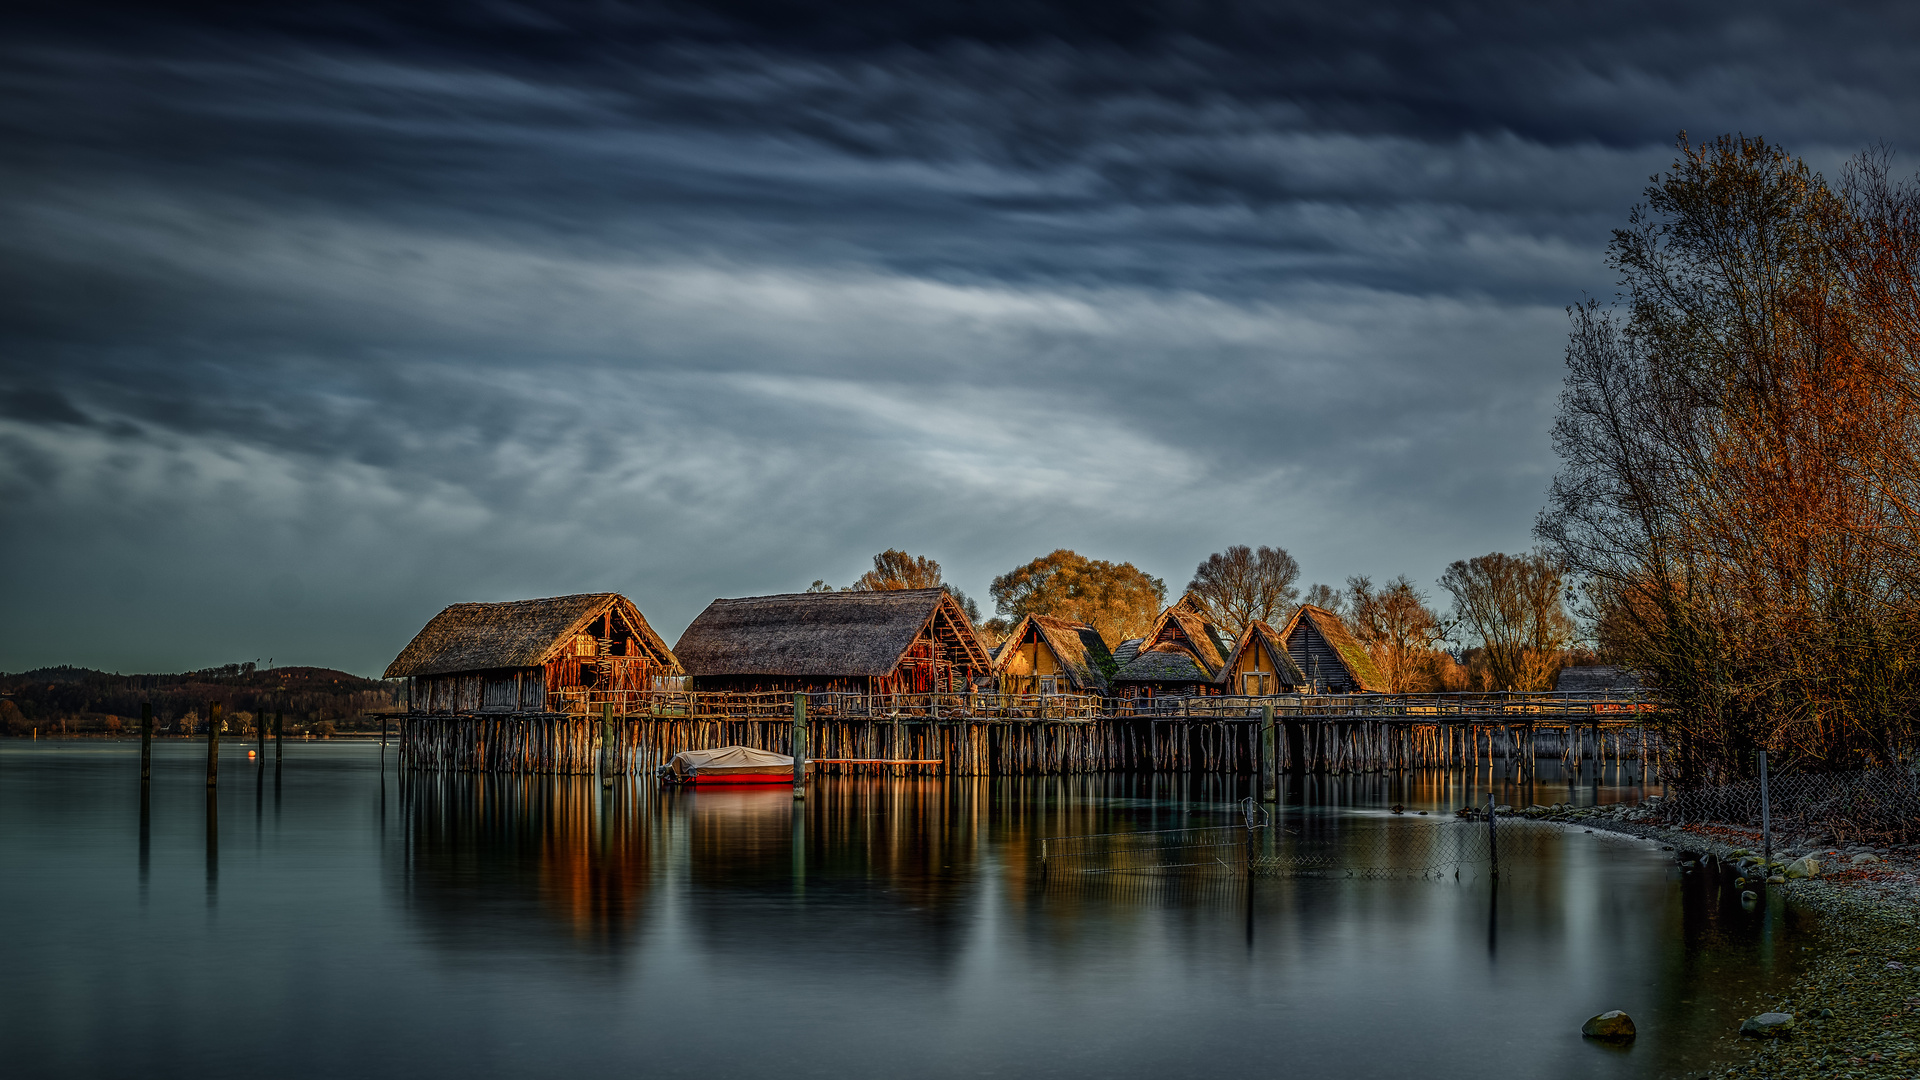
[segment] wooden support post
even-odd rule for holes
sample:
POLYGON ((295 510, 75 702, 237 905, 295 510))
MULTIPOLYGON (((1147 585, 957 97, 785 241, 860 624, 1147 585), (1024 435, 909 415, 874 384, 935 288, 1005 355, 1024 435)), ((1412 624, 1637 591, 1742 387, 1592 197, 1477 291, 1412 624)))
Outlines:
POLYGON ((218 737, 222 714, 222 704, 213 702, 209 710, 208 729, 209 741, 207 761, 207 786, 212 789, 217 783, 218 757, 218 737))
POLYGON ((613 783, 612 772, 614 761, 613 749, 614 731, 613 706, 609 700, 603 706, 601 727, 600 769, 603 789, 610 789, 613 783))
POLYGON ((140 777, 143 788, 149 783, 151 772, 151 747, 153 727, 153 714, 151 702, 144 702, 141 708, 141 764, 140 777))
POLYGON ((1259 749, 1256 771, 1261 785, 1263 802, 1271 803, 1276 802, 1278 762, 1278 747, 1275 735, 1275 709, 1270 701, 1263 704, 1259 749))
POLYGON ((807 724, 805 693, 796 692, 794 696, 794 707, 792 737, 793 779, 793 798, 805 799, 806 783, 807 724))
MULTIPOLYGON (((255 720, 257 749, 256 756, 263 767, 265 763, 266 735, 267 718, 265 711, 256 713, 255 720)), ((383 722, 383 746, 384 744, 384 720, 383 722)))
POLYGON ((276 767, 280 765, 282 750, 282 741, 284 725, 284 712, 276 711, 274 718, 274 754, 276 767))

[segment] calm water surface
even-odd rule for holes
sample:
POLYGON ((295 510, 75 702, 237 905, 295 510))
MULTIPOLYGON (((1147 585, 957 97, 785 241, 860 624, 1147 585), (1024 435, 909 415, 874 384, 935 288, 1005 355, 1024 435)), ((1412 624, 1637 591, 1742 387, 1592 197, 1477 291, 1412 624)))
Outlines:
MULTIPOLYGON (((1725 1052, 1743 1000, 1786 982, 1814 942, 1812 921, 1781 905, 1746 911, 1723 882, 1682 880, 1669 854, 1643 842, 1562 830, 1507 854, 1498 886, 1477 872, 1433 880, 1236 879, 1185 885, 1082 885, 1033 872, 1039 837, 1228 821, 1245 782, 1221 778, 823 779, 798 812, 787 790, 664 791, 638 781, 604 797, 594 780, 400 779, 375 745, 291 743, 279 778, 228 743, 213 815, 204 790, 204 743, 162 742, 143 827, 136 743, 10 741, 0 750, 0 1058, 9 1076, 517 1076, 634 1070, 643 1075, 1209 1077, 1677 1076, 1725 1052), (1608 1007, 1629 1010, 1642 1037, 1627 1051, 1582 1042, 1578 1024, 1608 1007)), ((1283 819, 1362 836, 1387 824, 1386 805, 1443 811, 1484 797, 1472 777, 1441 775, 1319 779, 1288 791, 1283 819)), ((1607 784, 1494 785, 1503 802, 1611 800, 1641 793, 1628 776, 1607 784)))

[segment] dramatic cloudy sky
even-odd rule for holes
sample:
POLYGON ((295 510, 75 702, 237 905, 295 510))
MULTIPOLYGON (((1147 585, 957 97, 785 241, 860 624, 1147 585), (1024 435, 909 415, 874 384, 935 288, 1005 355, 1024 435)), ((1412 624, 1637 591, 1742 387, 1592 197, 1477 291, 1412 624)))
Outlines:
POLYGON ((680 6, 466 1, 404 14, 343 4, 14 8, 0 43, 0 670, 62 662, 147 671, 271 657, 376 673, 429 615, 449 602, 616 589, 635 598, 670 642, 709 599, 848 582, 889 545, 931 555, 981 600, 992 575, 1059 546, 1138 564, 1178 589, 1208 553, 1234 543, 1285 545, 1315 581, 1408 573, 1427 586, 1453 558, 1523 548, 1555 464, 1549 442, 1568 303, 1613 292, 1603 247, 1681 131, 1763 133, 1826 169, 1871 143, 1920 152, 1920 25, 1900 6, 1427 4, 1092 4, 1085 10, 947 3, 680 6))

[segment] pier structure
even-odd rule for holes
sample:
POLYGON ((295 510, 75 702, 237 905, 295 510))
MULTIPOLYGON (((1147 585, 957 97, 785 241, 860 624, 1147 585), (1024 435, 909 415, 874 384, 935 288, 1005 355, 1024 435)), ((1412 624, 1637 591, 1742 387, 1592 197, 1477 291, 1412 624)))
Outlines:
POLYGON ((679 751, 738 744, 790 754, 797 701, 806 718, 810 756, 821 773, 880 770, 898 774, 1023 775, 1108 772, 1351 773, 1505 764, 1528 771, 1541 759, 1557 759, 1575 768, 1612 762, 1658 765, 1662 752, 1654 700, 1635 693, 1282 694, 1259 696, 1217 695, 1131 699, 1078 694, 751 692, 614 689, 578 696, 566 712, 411 712, 401 721, 402 758, 411 769, 620 775, 649 772, 679 751))

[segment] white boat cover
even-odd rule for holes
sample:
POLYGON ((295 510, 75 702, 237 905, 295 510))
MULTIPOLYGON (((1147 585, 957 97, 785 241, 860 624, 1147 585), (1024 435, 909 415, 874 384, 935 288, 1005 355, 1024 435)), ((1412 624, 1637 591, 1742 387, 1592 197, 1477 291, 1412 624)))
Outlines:
POLYGON ((712 749, 682 751, 669 760, 668 767, 678 776, 688 776, 702 773, 711 775, 728 773, 767 772, 783 769, 791 770, 794 761, 791 756, 743 746, 727 746, 712 749))

